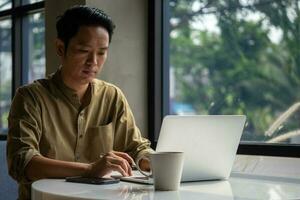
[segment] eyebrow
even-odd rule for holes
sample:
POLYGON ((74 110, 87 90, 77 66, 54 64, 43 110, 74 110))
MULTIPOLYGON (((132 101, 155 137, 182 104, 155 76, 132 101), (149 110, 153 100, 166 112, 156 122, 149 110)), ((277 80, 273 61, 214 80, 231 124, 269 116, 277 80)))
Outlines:
MULTIPOLYGON (((91 46, 87 44, 79 43, 78 46, 80 46, 91 47, 91 46)), ((106 50, 110 47, 106 46, 104 47, 100 47, 99 50, 106 50)))
POLYGON ((109 48, 107 47, 103 47, 99 48, 99 50, 107 50, 109 48))

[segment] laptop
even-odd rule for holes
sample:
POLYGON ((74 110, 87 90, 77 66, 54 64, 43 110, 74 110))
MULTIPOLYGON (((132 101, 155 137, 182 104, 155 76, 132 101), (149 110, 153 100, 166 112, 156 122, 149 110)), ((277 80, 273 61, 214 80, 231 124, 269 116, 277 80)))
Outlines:
MULTIPOLYGON (((157 144, 156 150, 157 152, 168 151, 184 151, 184 162, 181 182, 226 179, 230 176, 231 171, 239 143, 244 127, 246 119, 246 116, 242 115, 189 115, 185 116, 179 115, 169 115, 164 118, 162 124, 157 144)), ((130 181, 149 184, 153 183, 153 180, 148 180, 142 176, 136 177, 124 177, 120 180, 130 181)))

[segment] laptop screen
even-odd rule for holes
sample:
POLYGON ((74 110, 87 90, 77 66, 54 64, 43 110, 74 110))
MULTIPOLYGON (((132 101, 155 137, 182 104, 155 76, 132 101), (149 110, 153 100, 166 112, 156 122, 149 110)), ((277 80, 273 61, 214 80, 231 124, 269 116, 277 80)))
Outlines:
POLYGON ((219 179, 226 179, 229 177, 239 143, 243 130, 246 119, 246 116, 242 115, 208 115, 174 116, 169 115, 164 118, 161 129, 156 149, 156 151, 184 151, 184 163, 182 177, 182 181, 193 181, 219 179))

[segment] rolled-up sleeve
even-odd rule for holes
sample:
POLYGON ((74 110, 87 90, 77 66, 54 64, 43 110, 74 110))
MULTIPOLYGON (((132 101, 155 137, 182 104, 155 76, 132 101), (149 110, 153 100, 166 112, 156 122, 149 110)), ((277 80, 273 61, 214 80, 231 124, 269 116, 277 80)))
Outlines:
POLYGON ((27 179, 25 173, 25 169, 27 165, 33 156, 40 155, 39 150, 39 145, 38 145, 41 135, 41 117, 38 105, 35 101, 34 95, 25 87, 18 89, 12 103, 8 119, 9 129, 8 133, 7 146, 7 162, 10 176, 19 182, 27 183, 27 179))
POLYGON ((118 112, 116 121, 115 138, 114 144, 115 150, 122 151, 126 152, 137 161, 142 157, 146 156, 153 151, 150 146, 150 141, 142 136, 139 129, 136 125, 132 112, 128 103, 125 97, 122 92, 118 89, 118 99, 117 108, 118 112))

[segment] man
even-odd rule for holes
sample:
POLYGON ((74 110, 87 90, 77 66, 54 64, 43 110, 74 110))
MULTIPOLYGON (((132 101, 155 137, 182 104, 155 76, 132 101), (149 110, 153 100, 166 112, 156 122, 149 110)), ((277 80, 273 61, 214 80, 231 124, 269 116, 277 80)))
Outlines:
POLYGON ((115 170, 124 176, 132 175, 131 166, 135 160, 142 170, 149 170, 149 162, 146 158, 151 150, 149 141, 141 137, 140 131, 136 126, 132 113, 126 100, 120 89, 113 85, 94 78, 100 72, 106 60, 110 41, 115 27, 110 17, 101 10, 84 6, 76 6, 67 10, 58 20, 56 25, 57 31, 56 49, 62 66, 46 79, 37 80, 33 83, 18 89, 13 100, 9 116, 9 129, 7 147, 8 166, 10 175, 19 182, 19 199, 30 199, 30 185, 32 181, 44 178, 61 178, 69 176, 78 176, 101 177, 115 170))

